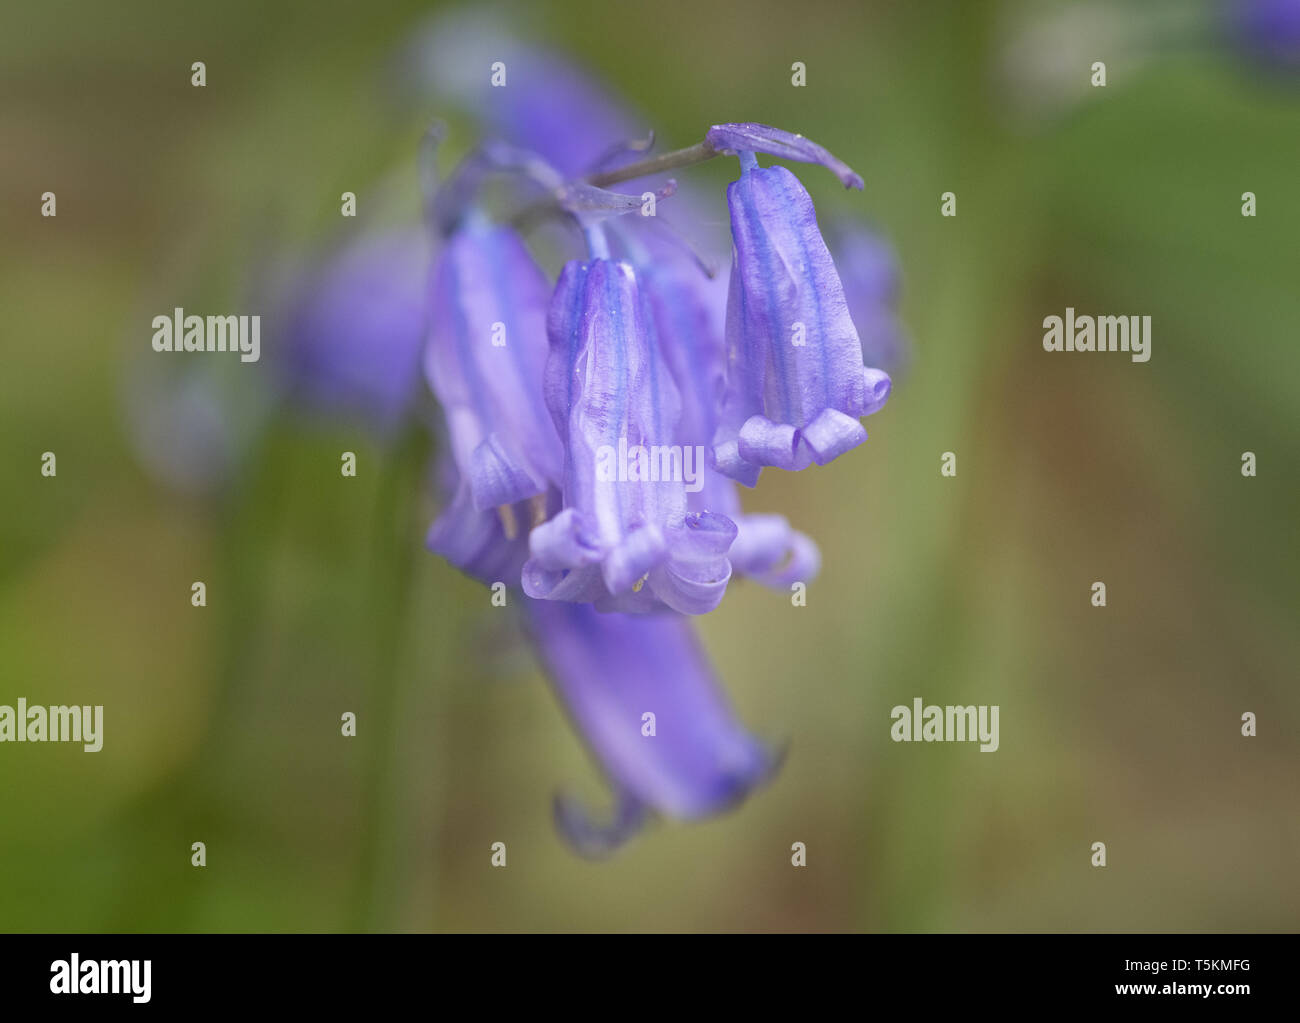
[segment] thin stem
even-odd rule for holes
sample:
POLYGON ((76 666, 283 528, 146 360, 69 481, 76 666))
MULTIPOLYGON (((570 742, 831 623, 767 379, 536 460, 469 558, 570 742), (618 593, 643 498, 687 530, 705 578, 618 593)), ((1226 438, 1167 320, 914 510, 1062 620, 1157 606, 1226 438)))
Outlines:
POLYGON ((410 556, 409 539, 418 534, 416 505, 410 495, 419 493, 416 481, 426 460, 424 438, 414 427, 403 435, 384 461, 374 512, 373 557, 367 604, 372 620, 373 654, 368 689, 366 750, 362 781, 364 802, 361 819, 359 859, 350 930, 390 931, 403 885, 400 874, 409 840, 403 832, 400 813, 404 782, 398 767, 403 698, 402 651, 415 559, 410 556))
POLYGON ((695 145, 625 165, 614 170, 589 176, 583 179, 586 183, 598 187, 603 187, 649 175, 703 162, 722 154, 705 139, 695 145))
POLYGON ((584 228, 590 256, 593 260, 600 259, 609 259, 610 253, 607 239, 601 224, 593 224, 584 228))
MULTIPOLYGON (((707 161, 723 153, 704 140, 695 145, 629 164, 611 171, 590 175, 579 180, 598 188, 707 161)), ((564 213, 559 203, 553 199, 546 199, 525 207, 510 218, 510 223, 519 230, 526 231, 547 217, 564 213)))

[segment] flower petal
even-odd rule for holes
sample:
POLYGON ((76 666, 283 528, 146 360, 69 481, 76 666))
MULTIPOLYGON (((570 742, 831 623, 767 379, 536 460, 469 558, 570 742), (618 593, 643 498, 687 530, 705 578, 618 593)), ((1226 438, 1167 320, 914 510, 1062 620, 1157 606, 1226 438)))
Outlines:
POLYGON ((728 381, 712 449, 717 470, 751 486, 756 474, 743 466, 774 466, 795 470, 829 461, 866 439, 866 431, 847 422, 880 408, 888 394, 888 376, 863 366, 861 347, 835 266, 818 229, 815 212, 806 190, 787 169, 776 167, 747 169, 728 189, 735 250, 727 313, 728 381))
POLYGON ((550 288, 515 232, 472 221, 447 240, 434 275, 433 306, 425 364, 430 385, 442 405, 450 435, 450 451, 462 475, 467 476, 480 510, 543 492, 549 483, 559 484, 563 458, 562 447, 543 398, 542 385, 546 356, 545 314, 550 288))
POLYGON ((605 859, 640 831, 646 822, 648 814, 645 805, 625 794, 619 793, 611 819, 605 823, 597 822, 583 804, 571 795, 561 793, 556 795, 554 802, 554 817, 556 826, 561 835, 578 854, 588 859, 605 859))
POLYGON ((867 438, 867 433, 858 420, 834 408, 826 408, 801 431, 801 440, 807 447, 813 460, 820 465, 828 464, 841 454, 864 442, 867 438))
POLYGON ((572 262, 565 267, 553 298, 548 323, 551 350, 546 379, 546 400, 565 443, 564 522, 548 523, 534 531, 533 559, 524 568, 525 593, 540 599, 592 601, 605 610, 644 611, 667 608, 700 614, 717 606, 731 573, 725 554, 736 527, 721 515, 705 522, 687 516, 687 478, 697 483, 706 471, 702 447, 679 444, 680 394, 661 354, 652 304, 640 291, 637 274, 629 263, 595 258, 587 263, 572 262), (596 593, 593 560, 598 561, 605 592, 596 593), (581 526, 581 543, 573 532, 581 526))
POLYGON ((493 433, 475 448, 471 455, 468 478, 476 509, 483 510, 514 503, 545 491, 545 482, 534 477, 519 457, 507 451, 506 446, 499 434, 493 433))
POLYGON ((850 224, 836 229, 828 241, 844 290, 848 307, 860 339, 865 363, 891 373, 904 369, 910 358, 910 343, 897 317, 900 276, 898 262, 892 247, 871 230, 859 224, 850 224))
POLYGON ((470 111, 493 132, 542 155, 569 178, 587 173, 614 141, 645 135, 645 125, 625 109, 623 103, 601 82, 594 79, 561 54, 516 39, 510 17, 475 6, 438 14, 405 55, 402 71, 434 95, 452 99, 470 111), (493 71, 505 76, 493 84, 493 71))
POLYGON ((382 435, 391 434, 411 407, 418 392, 420 353, 426 332, 429 243, 422 232, 411 231, 359 238, 340 250, 305 280, 291 303, 283 359, 277 368, 292 398, 308 408, 334 416, 358 414, 382 435))
POLYGON ((717 684, 687 621, 676 615, 603 615, 586 606, 545 601, 528 601, 529 627, 556 691, 618 793, 655 810, 678 817, 697 818, 719 812, 739 802, 772 774, 776 762, 771 752, 741 727, 717 684), (642 734, 647 714, 654 714, 654 735, 642 734))
MULTIPOLYGON (((426 547, 465 573, 486 583, 503 582, 513 586, 520 577, 528 552, 527 539, 520 534, 512 538, 507 536, 497 509, 483 510, 476 508, 468 485, 460 485, 454 492, 452 499, 431 526, 426 538, 426 547)), ((511 513, 526 523, 530 508, 525 502, 511 508, 511 513)))
POLYGON ((737 534, 727 553, 728 560, 735 572, 769 587, 787 591, 792 582, 812 582, 820 570, 820 553, 815 542, 804 534, 793 529, 784 516, 764 513, 745 514, 742 510, 734 482, 715 472, 707 472, 703 490, 690 496, 692 509, 709 509, 724 516, 736 526, 737 534))

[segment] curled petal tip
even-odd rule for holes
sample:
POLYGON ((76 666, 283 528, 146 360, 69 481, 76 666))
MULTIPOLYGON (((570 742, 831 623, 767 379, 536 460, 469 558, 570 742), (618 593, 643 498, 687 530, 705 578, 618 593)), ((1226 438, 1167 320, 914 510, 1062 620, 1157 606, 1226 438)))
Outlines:
POLYGON ((715 465, 721 473, 748 484, 737 461, 757 467, 772 466, 794 471, 829 462, 867 438, 857 418, 878 408, 888 394, 888 376, 875 370, 865 373, 860 340, 848 309, 843 287, 818 225, 810 197, 796 176, 783 166, 752 169, 727 187, 735 253, 727 309, 728 381, 714 438, 715 465))
POLYGON ((818 576, 821 563, 820 552, 816 543, 806 535, 793 529, 782 515, 754 514, 741 517, 739 536, 731 554, 738 571, 769 587, 785 590, 794 582, 810 583, 818 576))
POLYGON ((820 465, 828 464, 840 455, 864 442, 867 438, 867 433, 857 419, 834 408, 826 408, 802 430, 802 438, 815 462, 820 465))
POLYGON ((573 850, 585 858, 595 860, 606 859, 641 831, 648 818, 646 807, 631 796, 621 795, 609 820, 605 822, 597 821, 581 801, 568 793, 557 793, 554 799, 553 810, 557 830, 573 850))
POLYGON ((862 415, 869 415, 881 409, 886 403, 892 391, 892 380, 889 374, 882 370, 870 367, 864 367, 864 375, 866 403, 862 415))

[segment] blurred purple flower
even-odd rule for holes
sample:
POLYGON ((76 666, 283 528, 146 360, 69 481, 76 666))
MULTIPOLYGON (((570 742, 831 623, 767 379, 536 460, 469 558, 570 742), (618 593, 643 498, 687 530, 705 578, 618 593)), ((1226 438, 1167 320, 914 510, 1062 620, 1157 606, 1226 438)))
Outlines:
POLYGON ((645 130, 604 85, 560 55, 513 37, 506 25, 489 14, 461 10, 438 17, 408 55, 407 69, 426 91, 462 107, 483 125, 489 135, 507 139, 513 144, 536 153, 569 178, 590 172, 598 161, 614 144, 645 134, 645 130))
POLYGON ((535 600, 527 604, 530 630, 557 693, 616 791, 616 814, 610 826, 598 826, 575 800, 557 797, 556 814, 559 829, 581 853, 596 856, 609 853, 638 829, 648 809, 688 820, 714 814, 735 805, 772 774, 777 762, 771 751, 745 731, 734 716, 687 621, 674 614, 603 615, 584 605, 535 600))
POLYGON ((860 225, 851 223, 835 229, 829 244, 844 290, 849 311, 859 336, 865 363, 893 374, 906 367, 909 357, 908 342, 896 315, 900 282, 899 266, 892 247, 874 232, 860 225))
POLYGON ((358 238, 340 250, 302 280, 291 302, 279 372, 290 397, 308 408, 328 415, 357 415, 383 434, 390 434, 406 416, 419 392, 419 363, 427 322, 426 300, 429 242, 423 231, 411 230, 358 238))
POLYGON ((1300 0, 1227 0, 1224 13, 1229 32, 1243 48, 1269 66, 1290 71, 1300 71, 1300 0))

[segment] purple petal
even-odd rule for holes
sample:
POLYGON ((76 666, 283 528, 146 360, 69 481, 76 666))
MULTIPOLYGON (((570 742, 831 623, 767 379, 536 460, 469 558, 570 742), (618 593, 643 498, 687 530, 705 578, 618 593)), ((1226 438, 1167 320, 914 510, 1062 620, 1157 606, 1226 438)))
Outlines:
POLYGON ((898 303, 900 284, 900 273, 897 259, 891 246, 874 232, 858 224, 841 225, 834 231, 830 244, 838 271, 852 310, 856 311, 856 303, 876 305, 892 308, 898 303))
POLYGON ((755 486, 760 474, 761 466, 747 460, 741 455, 738 435, 730 439, 720 439, 716 441, 712 451, 713 463, 716 471, 730 479, 749 487, 755 486))
POLYGON ((738 534, 737 524, 725 515, 707 511, 687 515, 682 525, 669 530, 670 557, 650 573, 648 581, 655 595, 670 608, 681 613, 694 615, 706 613, 720 604, 731 576, 731 564, 727 555, 738 534))
POLYGON ((454 100, 474 114, 490 131, 539 154, 570 178, 586 173, 615 142, 645 135, 645 125, 628 113, 607 88, 561 56, 514 39, 506 20, 478 11, 463 10, 439 16, 419 41, 407 69, 432 93, 454 100), (503 87, 492 86, 493 65, 499 61, 507 78, 503 87))
POLYGON ((753 521, 760 516, 749 516, 742 523, 742 535, 745 546, 742 550, 742 558, 737 563, 744 572, 762 584, 776 589, 787 590, 793 582, 809 583, 819 574, 821 562, 820 552, 815 542, 805 535, 786 526, 784 535, 778 543, 774 538, 753 536, 759 529, 753 521), (770 561, 770 567, 763 569, 747 563, 752 550, 755 559, 761 556, 763 561, 770 561), (779 558, 771 559, 773 551, 782 551, 779 558))
POLYGON ((545 317, 550 288, 514 231, 475 223, 467 225, 448 240, 434 274, 432 317, 424 363, 429 381, 446 415, 452 457, 473 490, 476 507, 483 509, 544 492, 548 483, 559 483, 563 458, 562 447, 543 399, 542 386, 546 356, 545 317))
POLYGON ((1300 71, 1300 0, 1224 0, 1223 16, 1228 32, 1242 48, 1266 66, 1281 71, 1300 71))
POLYGON ((892 378, 883 370, 865 367, 863 371, 866 403, 861 415, 870 415, 883 408, 892 390, 892 378))
POLYGON ((607 555, 602 565, 602 573, 606 586, 611 594, 618 595, 631 591, 635 584, 663 560, 667 553, 667 545, 662 532, 653 523, 632 529, 607 555))
POLYGON ((631 264, 597 259, 567 264, 557 286, 548 322, 551 347, 546 379, 546 400, 566 445, 563 522, 547 523, 534 532, 533 558, 523 571, 525 593, 540 599, 594 602, 603 607, 636 612, 666 607, 700 614, 718 605, 731 572, 724 552, 735 532, 731 522, 687 518, 687 482, 705 472, 703 449, 679 444, 680 394, 661 356, 651 304, 641 293, 631 264))
POLYGON ((857 446, 867 439, 867 433, 858 420, 833 408, 826 408, 801 431, 802 439, 815 462, 820 465, 828 464, 841 454, 857 446))
POLYGON ((406 415, 419 391, 419 360, 427 323, 427 285, 429 245, 422 231, 412 231, 360 238, 347 245, 303 282, 290 307, 280 373, 292 398, 310 409, 335 416, 359 415, 382 433, 390 433, 406 415))
POLYGON ((900 283, 898 262, 892 248, 875 233, 862 226, 854 224, 837 230, 829 244, 844 290, 848 307, 860 339, 866 364, 892 373, 905 368, 910 356, 908 340, 896 316, 900 283))
POLYGON ((530 552, 538 568, 550 571, 596 563, 600 560, 600 549, 590 541, 588 528, 583 520, 580 512, 573 508, 565 508, 548 521, 534 528, 529 537, 530 552))
POLYGON ((725 389, 726 350, 724 338, 726 283, 723 279, 711 279, 691 262, 680 257, 676 259, 656 258, 639 272, 653 322, 661 356, 679 390, 682 402, 682 413, 676 438, 681 444, 706 445, 710 443, 717 426, 717 410, 725 389))
POLYGON ((728 189, 735 249, 727 313, 728 385, 714 442, 714 461, 718 471, 751 485, 755 474, 743 465, 801 469, 814 462, 824 464, 866 439, 865 431, 847 422, 879 408, 888 393, 887 376, 864 372, 860 342, 849 312, 840 278, 819 231, 810 197, 792 173, 781 167, 747 170, 728 189))
POLYGON ((564 484, 565 505, 579 508, 594 528, 596 541, 612 549, 634 527, 642 523, 680 521, 686 507, 682 482, 601 479, 600 458, 659 443, 669 444, 680 412, 679 396, 668 374, 663 372, 647 330, 634 271, 628 263, 597 259, 588 263, 570 262, 564 269, 553 298, 548 324, 551 352, 546 371, 546 402, 567 444, 564 484))
POLYGON ((602 615, 586 606, 532 600, 526 604, 532 634, 558 695, 617 792, 623 797, 674 817, 695 818, 715 814, 737 803, 771 775, 776 762, 770 752, 739 725, 711 672, 687 621, 672 614, 636 616, 602 615), (655 714, 655 735, 643 735, 643 714, 655 714))
MULTIPOLYGON (((465 573, 485 583, 504 582, 513 586, 520 577, 529 552, 526 528, 533 511, 526 501, 509 507, 509 513, 518 524, 518 530, 513 538, 506 536, 499 509, 481 510, 476 508, 469 487, 462 485, 454 490, 452 499, 430 528, 426 540, 427 548, 445 559, 465 573)), ((558 507, 558 494, 551 494, 550 503, 552 508, 558 507)))
POLYGON ((824 148, 800 135, 757 123, 716 124, 707 131, 706 140, 718 151, 762 153, 780 158, 821 165, 832 171, 847 188, 863 189, 863 179, 847 165, 824 148))
POLYGON ((480 511, 506 504, 513 504, 531 496, 542 493, 546 487, 545 482, 534 478, 528 471, 520 457, 508 451, 505 443, 497 433, 488 436, 471 454, 468 478, 475 506, 480 511))
POLYGON ((648 814, 645 806, 624 794, 619 794, 611 819, 607 822, 597 822, 583 804, 573 796, 561 793, 556 795, 554 802, 554 816, 557 829, 562 836, 579 855, 589 859, 602 859, 608 857, 640 831, 646 822, 648 814))
POLYGON ((586 565, 576 568, 549 568, 531 557, 522 567, 521 580, 523 590, 528 597, 541 601, 554 601, 590 604, 602 604, 610 597, 603 579, 600 565, 586 565))
POLYGON ((736 525, 737 534, 728 551, 728 559, 735 572, 772 588, 787 590, 792 581, 811 582, 820 570, 820 554, 816 543, 804 534, 793 529, 784 516, 764 513, 743 514, 734 482, 712 471, 707 475, 705 488, 691 497, 692 509, 708 509, 725 516, 736 525))
POLYGON ((789 424, 773 422, 762 415, 753 415, 743 424, 738 437, 739 455, 745 460, 756 465, 772 466, 788 470, 803 469, 809 461, 806 457, 802 465, 797 462, 801 454, 799 446, 800 430, 789 424))

